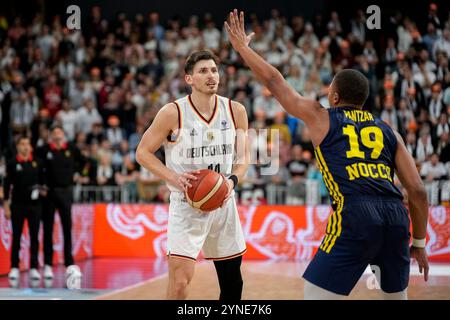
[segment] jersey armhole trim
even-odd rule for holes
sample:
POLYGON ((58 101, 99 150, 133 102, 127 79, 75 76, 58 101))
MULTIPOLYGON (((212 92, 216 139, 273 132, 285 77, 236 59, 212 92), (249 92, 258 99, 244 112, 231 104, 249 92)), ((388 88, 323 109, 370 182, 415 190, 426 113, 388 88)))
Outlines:
POLYGON ((235 120, 234 113, 233 114, 231 99, 227 99, 229 100, 228 103, 229 110, 234 126, 234 127, 236 131, 237 127, 235 120))
POLYGON ((175 140, 176 141, 170 141, 168 137, 167 139, 167 143, 170 144, 175 144, 179 141, 180 133, 181 135, 182 123, 182 114, 181 109, 179 105, 176 101, 173 102, 177 108, 178 118, 178 131, 177 136, 175 140))

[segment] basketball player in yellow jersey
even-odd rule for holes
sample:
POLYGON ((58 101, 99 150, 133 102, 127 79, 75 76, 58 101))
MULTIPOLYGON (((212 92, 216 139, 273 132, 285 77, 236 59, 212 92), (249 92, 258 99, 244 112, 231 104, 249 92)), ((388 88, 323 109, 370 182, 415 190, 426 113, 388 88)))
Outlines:
POLYGON ((426 282, 428 275, 428 264, 425 246, 428 206, 426 193, 413 159, 407 150, 400 135, 393 131, 388 125, 362 109, 369 92, 368 80, 359 71, 348 69, 336 73, 330 86, 328 98, 330 109, 323 108, 318 101, 305 98, 289 86, 279 71, 270 65, 248 46, 252 36, 245 33, 244 14, 234 10, 230 15, 230 22, 225 24, 231 44, 254 73, 255 77, 266 86, 287 112, 303 120, 309 129, 318 165, 330 194, 333 211, 328 222, 325 236, 316 254, 304 274, 305 284, 304 293, 305 299, 339 299, 349 294, 368 265, 378 266, 380 285, 385 299, 406 299, 410 264, 410 256, 415 257, 426 282), (408 213, 402 202, 403 196, 394 183, 394 170, 408 193, 409 209, 412 222, 413 240, 409 248, 409 222, 408 213))
POLYGON ((242 256, 247 250, 234 196, 234 189, 247 170, 249 157, 247 136, 248 122, 245 107, 227 98, 217 95, 219 80, 219 74, 214 55, 208 51, 196 51, 189 56, 185 64, 185 81, 192 87, 192 93, 162 107, 141 140, 136 152, 136 159, 144 167, 166 181, 171 192, 170 199, 167 239, 169 270, 168 299, 184 299, 187 295, 187 287, 193 277, 195 264, 198 254, 202 249, 205 258, 213 260, 218 276, 221 300, 241 300, 243 283, 240 269, 242 256), (208 213, 203 213, 189 206, 185 198, 184 192, 190 185, 189 180, 196 180, 193 172, 202 169, 209 169, 217 171, 227 178, 228 194, 221 208, 208 213), (164 165, 154 154, 163 144, 166 156, 164 165))

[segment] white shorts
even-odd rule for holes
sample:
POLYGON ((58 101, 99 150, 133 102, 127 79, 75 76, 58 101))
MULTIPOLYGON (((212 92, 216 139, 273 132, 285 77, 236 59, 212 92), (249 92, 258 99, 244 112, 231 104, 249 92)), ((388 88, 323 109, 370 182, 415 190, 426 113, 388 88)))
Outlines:
POLYGON ((203 213, 191 207, 187 202, 183 193, 179 192, 171 192, 170 199, 168 227, 167 236, 167 255, 175 257, 190 259, 195 261, 203 248, 204 259, 215 260, 223 260, 233 258, 244 254, 246 250, 246 246, 234 195, 229 199, 223 208, 219 208, 209 213, 203 213))

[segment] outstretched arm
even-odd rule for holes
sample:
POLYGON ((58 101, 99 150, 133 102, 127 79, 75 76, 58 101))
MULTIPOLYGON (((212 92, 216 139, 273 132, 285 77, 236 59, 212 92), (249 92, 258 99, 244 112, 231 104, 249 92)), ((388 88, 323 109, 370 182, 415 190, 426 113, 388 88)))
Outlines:
MULTIPOLYGON (((428 201, 426 192, 419 174, 417 171, 414 160, 407 150, 402 138, 398 132, 395 132, 397 139, 397 147, 395 161, 397 175, 400 181, 407 191, 408 195, 408 202, 412 225, 413 237, 415 239, 425 239, 428 219, 428 201)), ((413 242, 411 249, 411 256, 418 261, 420 273, 424 269, 424 277, 427 282, 429 269, 427 255, 423 245, 415 247, 413 242)))
POLYGON ((253 72, 257 80, 268 88, 286 111, 292 115, 303 120, 308 125, 313 127, 317 123, 323 122, 323 117, 326 111, 317 101, 303 97, 292 88, 285 80, 280 72, 268 63, 252 49, 248 45, 254 33, 246 36, 244 26, 244 14, 241 10, 239 18, 236 8, 234 12, 230 12, 230 22, 225 22, 225 26, 230 40, 233 47, 241 56, 248 66, 253 72))

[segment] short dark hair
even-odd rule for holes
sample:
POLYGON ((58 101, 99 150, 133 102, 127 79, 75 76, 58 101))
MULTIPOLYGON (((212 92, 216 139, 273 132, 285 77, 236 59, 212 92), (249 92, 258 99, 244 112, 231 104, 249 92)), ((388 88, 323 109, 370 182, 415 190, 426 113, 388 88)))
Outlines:
POLYGON ((369 93, 369 83, 367 78, 360 72, 356 70, 352 69, 345 69, 340 71, 335 75, 333 80, 334 88, 339 95, 341 99, 342 103, 346 103, 352 105, 356 105, 363 106, 368 97, 369 93))
POLYGON ((28 136, 23 134, 21 135, 17 138, 16 144, 18 145, 22 140, 26 140, 25 139, 30 141, 31 143, 31 138, 28 136))
POLYGON ((50 128, 50 132, 52 132, 56 130, 56 129, 60 129, 60 130, 64 131, 63 127, 59 124, 53 124, 50 128))
POLYGON ((207 50, 203 50, 199 51, 195 51, 190 54, 186 60, 184 70, 186 74, 192 74, 195 65, 198 61, 205 60, 213 60, 217 65, 217 61, 216 57, 211 51, 207 50))

